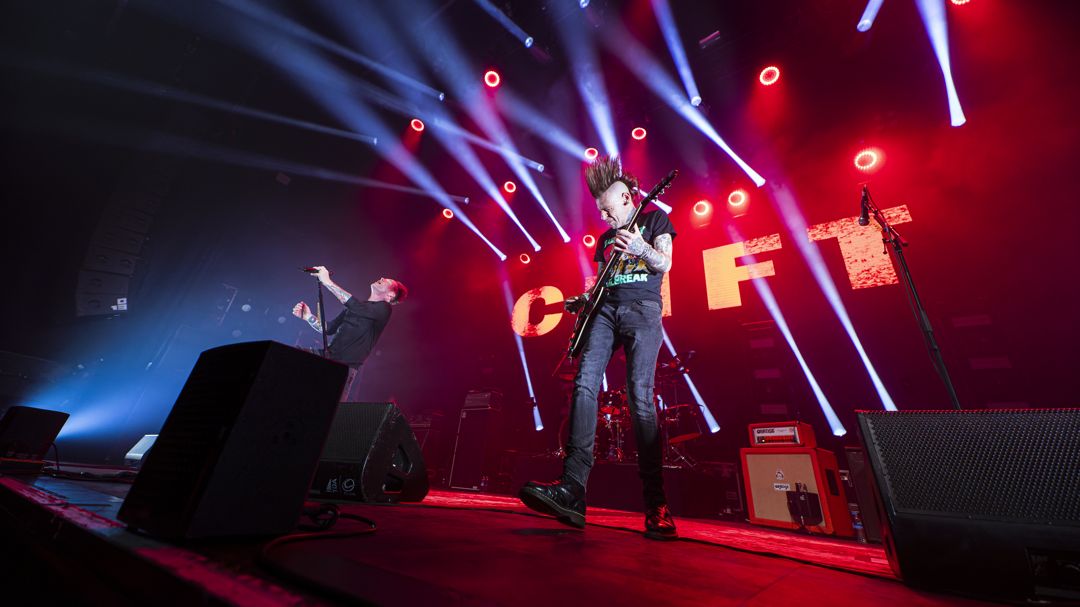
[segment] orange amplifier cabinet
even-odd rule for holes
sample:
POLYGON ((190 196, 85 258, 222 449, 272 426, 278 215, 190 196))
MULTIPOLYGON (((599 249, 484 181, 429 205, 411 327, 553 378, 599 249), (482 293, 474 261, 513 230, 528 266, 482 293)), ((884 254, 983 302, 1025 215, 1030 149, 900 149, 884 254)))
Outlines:
POLYGON ((793 447, 779 447, 764 449, 751 447, 740 450, 750 523, 789 529, 801 529, 800 524, 792 517, 788 501, 788 493, 796 490, 797 482, 805 485, 808 492, 817 495, 821 511, 821 523, 806 526, 809 532, 850 537, 854 534, 843 486, 839 475, 836 457, 831 451, 817 448, 793 447))
POLYGON ((748 425, 751 447, 796 446, 812 448, 817 446, 814 431, 810 425, 802 422, 792 421, 780 422, 758 423, 748 425))

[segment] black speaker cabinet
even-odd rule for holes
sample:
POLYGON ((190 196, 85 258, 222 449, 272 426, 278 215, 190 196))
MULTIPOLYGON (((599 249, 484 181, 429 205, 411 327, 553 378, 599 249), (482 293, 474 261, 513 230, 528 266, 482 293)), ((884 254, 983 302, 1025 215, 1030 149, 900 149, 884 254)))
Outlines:
MULTIPOLYGON (((873 486, 874 480, 862 446, 846 446, 845 451, 850 477, 855 489, 855 497, 859 506, 860 517, 863 524, 866 538, 871 543, 881 543, 881 525, 873 486)), ((848 500, 852 500, 852 496, 848 494, 848 500)))
POLYGON ((894 572, 912 586, 1004 600, 1080 600, 1080 409, 859 412, 859 424, 880 501, 885 549, 894 572))
POLYGON ((501 415, 499 409, 475 409, 463 408, 460 414, 457 433, 450 467, 449 480, 449 488, 478 491, 483 489, 483 478, 492 474, 500 442, 500 429, 501 415))
POLYGON ((24 406, 10 406, 0 419, 0 473, 8 474, 15 473, 38 473, 42 470, 47 452, 69 417, 68 413, 46 410, 24 406))
POLYGON ((427 495, 429 484, 420 446, 408 422, 394 403, 340 403, 311 488, 310 496, 314 499, 332 501, 341 500, 375 502, 421 501, 427 495))
POLYGON ((118 518, 132 527, 166 539, 188 539, 227 536, 284 534, 295 528, 349 370, 343 365, 272 341, 232 344, 204 351, 200 356, 121 507, 118 518))

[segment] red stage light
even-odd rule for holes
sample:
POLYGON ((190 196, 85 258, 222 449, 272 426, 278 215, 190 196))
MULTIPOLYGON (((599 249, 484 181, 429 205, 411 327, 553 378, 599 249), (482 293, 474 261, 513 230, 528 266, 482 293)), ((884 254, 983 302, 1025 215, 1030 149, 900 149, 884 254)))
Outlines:
POLYGON ((425 128, 424 123, 419 119, 415 118, 411 120, 410 125, 413 130, 417 132, 422 132, 425 128))
POLYGON ((590 161, 595 160, 598 156, 598 149, 591 147, 585 149, 584 155, 585 159, 590 161))
POLYGON ((519 259, 522 264, 528 264, 532 261, 529 255, 525 253, 523 253, 519 255, 519 259))
POLYGON ((780 74, 779 68, 775 66, 769 66, 760 71, 759 80, 762 85, 769 86, 773 85, 779 80, 780 74))
POLYGON ((952 4, 953 4, 958 6, 966 4, 971 1, 969 0, 951 0, 952 4))
POLYGON ((444 208, 442 212, 443 217, 447 219, 451 219, 455 216, 452 210, 447 208, 444 208))
POLYGON ((884 161, 884 153, 878 148, 867 148, 858 152, 854 158, 854 164, 855 168, 864 173, 873 173, 880 169, 884 161))
POLYGON ((484 81, 487 86, 491 88, 498 87, 501 81, 499 73, 493 70, 488 70, 484 76, 484 81))
POLYGON ((712 206, 710 202, 706 200, 700 200, 694 204, 693 211, 696 215, 700 216, 704 216, 709 214, 712 210, 712 206))
POLYGON ((743 206, 747 203, 749 198, 747 192, 741 189, 738 189, 731 192, 728 197, 728 204, 733 207, 739 207, 743 206))
POLYGON ((646 137, 647 133, 646 129, 641 127, 637 127, 632 130, 632 135, 633 139, 638 140, 642 140, 646 137))
POLYGON ((596 238, 592 235, 585 235, 582 240, 584 245, 590 248, 594 247, 596 243, 596 238))
POLYGON ((504 191, 508 193, 514 193, 516 190, 516 184, 512 181, 506 181, 503 186, 504 191))

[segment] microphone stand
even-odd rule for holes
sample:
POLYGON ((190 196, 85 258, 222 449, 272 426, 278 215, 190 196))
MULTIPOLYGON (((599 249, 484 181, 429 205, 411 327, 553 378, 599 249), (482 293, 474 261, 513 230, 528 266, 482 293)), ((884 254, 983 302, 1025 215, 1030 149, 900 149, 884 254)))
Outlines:
POLYGON ((322 347, 322 356, 328 359, 328 343, 326 330, 326 324, 323 299, 323 288, 320 280, 317 274, 312 274, 315 280, 317 291, 317 315, 319 319, 321 327, 322 347))
POLYGON ((867 207, 876 222, 881 226, 882 240, 886 246, 891 245, 899 266, 906 286, 908 290, 909 302, 920 326, 935 369, 945 386, 952 404, 956 410, 960 410, 961 406, 947 369, 939 347, 935 340, 929 319, 916 290, 910 271, 903 253, 903 248, 910 245, 894 227, 890 225, 874 202, 869 193, 868 189, 864 188, 865 199, 867 207))

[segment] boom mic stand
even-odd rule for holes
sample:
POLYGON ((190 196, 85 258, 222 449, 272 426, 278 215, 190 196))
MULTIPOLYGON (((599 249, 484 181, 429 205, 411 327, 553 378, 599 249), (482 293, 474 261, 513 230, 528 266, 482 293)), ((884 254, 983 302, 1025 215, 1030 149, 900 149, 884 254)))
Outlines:
POLYGON ((321 325, 322 351, 321 355, 325 358, 328 358, 328 343, 326 329, 326 323, 324 311, 323 287, 317 273, 308 268, 300 268, 300 270, 306 272, 315 279, 317 294, 317 308, 316 313, 321 325))
MULTIPOLYGON (((867 209, 881 228, 883 242, 886 246, 891 245, 908 291, 909 303, 921 329, 934 366, 945 386, 952 404, 956 410, 960 410, 961 406, 951 380, 939 347, 935 340, 929 319, 916 290, 916 289, 902 249, 910 244, 888 222, 869 194, 868 188, 864 186, 864 201, 865 207, 863 220, 867 209)), ((859 225, 865 225, 861 219, 859 225)))

